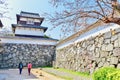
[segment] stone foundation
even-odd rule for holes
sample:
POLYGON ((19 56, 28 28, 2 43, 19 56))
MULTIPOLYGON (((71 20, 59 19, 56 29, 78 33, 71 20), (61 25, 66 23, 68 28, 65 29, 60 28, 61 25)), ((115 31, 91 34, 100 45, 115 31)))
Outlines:
POLYGON ((90 71, 91 73, 101 67, 106 66, 110 66, 118 68, 120 68, 120 29, 116 29, 115 32, 117 32, 113 35, 110 31, 106 33, 98 35, 99 36, 92 37, 86 40, 84 40, 80 42, 73 44, 63 48, 59 49, 56 50, 56 66, 59 67, 68 69, 77 71, 86 72, 90 71))
POLYGON ((12 44, 2 44, 3 50, 0 54, 0 68, 17 68, 20 61, 22 61, 25 67, 26 65, 27 67, 27 63, 30 62, 33 64, 33 67, 44 66, 51 66, 52 64, 53 59, 54 61, 55 48, 56 47, 51 45, 47 46, 49 45, 45 45, 29 44, 14 44, 10 43, 12 44))

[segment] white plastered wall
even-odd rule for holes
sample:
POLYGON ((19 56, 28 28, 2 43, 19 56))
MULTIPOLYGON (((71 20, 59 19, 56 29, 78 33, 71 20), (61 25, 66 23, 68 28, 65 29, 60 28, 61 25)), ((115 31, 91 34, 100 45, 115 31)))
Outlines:
POLYGON ((44 30, 43 29, 39 29, 29 28, 20 27, 16 27, 15 34, 28 35, 33 35, 40 36, 44 36, 44 30))
POLYGON ((40 22, 40 20, 38 19, 27 18, 21 17, 20 20, 23 21, 28 21, 28 19, 33 20, 33 22, 40 22))

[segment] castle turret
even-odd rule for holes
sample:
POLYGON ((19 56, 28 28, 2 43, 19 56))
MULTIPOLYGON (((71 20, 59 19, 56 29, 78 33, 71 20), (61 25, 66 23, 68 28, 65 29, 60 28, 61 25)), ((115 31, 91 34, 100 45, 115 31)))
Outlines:
POLYGON ((44 37, 44 33, 46 32, 47 28, 48 27, 45 27, 41 26, 42 22, 43 22, 44 18, 40 17, 41 16, 37 13, 35 13, 25 12, 21 11, 21 13, 16 15, 17 19, 17 24, 12 24, 12 28, 13 32, 15 35, 16 36, 32 37, 44 37))
POLYGON ((3 43, 7 43, 22 44, 32 44, 47 45, 56 45, 58 41, 59 40, 55 39, 45 36, 45 32, 46 32, 48 28, 46 27, 41 26, 42 22, 43 22, 44 18, 40 17, 41 16, 37 13, 25 12, 21 11, 19 15, 18 13, 16 16, 17 20, 17 24, 12 24, 12 30, 14 35, 10 36, 0 36, 2 44, 3 43))

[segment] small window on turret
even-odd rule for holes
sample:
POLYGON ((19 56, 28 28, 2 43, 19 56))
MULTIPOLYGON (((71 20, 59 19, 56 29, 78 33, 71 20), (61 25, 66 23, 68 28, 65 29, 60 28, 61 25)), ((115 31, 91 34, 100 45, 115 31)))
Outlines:
POLYGON ((34 20, 30 19, 28 19, 27 22, 27 24, 34 24, 34 20))

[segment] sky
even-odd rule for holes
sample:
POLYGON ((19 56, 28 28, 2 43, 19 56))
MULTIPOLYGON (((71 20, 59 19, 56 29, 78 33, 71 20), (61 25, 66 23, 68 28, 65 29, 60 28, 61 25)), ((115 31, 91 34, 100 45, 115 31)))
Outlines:
MULTIPOLYGON (((11 19, 6 18, 2 18, 2 22, 5 27, 10 30, 11 30, 11 24, 16 24, 16 14, 20 14, 21 11, 36 13, 40 13, 38 14, 42 17, 46 17, 44 14, 45 13, 53 14, 56 9, 52 6, 53 5, 48 2, 51 0, 8 0, 9 13, 8 13, 4 16, 7 16, 11 18, 11 19)), ((53 27, 47 20, 46 22, 46 18, 45 19, 42 24, 41 26, 49 27, 48 28, 48 29, 45 34, 51 37, 56 39, 60 39, 60 35, 63 33, 60 31, 60 27, 58 27, 52 30, 50 29, 53 27)))

